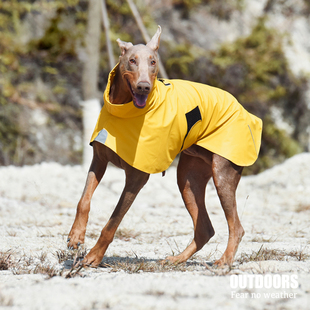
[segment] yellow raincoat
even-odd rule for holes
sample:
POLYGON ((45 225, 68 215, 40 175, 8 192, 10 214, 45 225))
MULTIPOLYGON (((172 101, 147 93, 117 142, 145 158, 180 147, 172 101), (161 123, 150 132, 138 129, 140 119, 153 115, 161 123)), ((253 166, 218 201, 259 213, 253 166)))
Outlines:
POLYGON ((104 144, 116 153, 126 162, 137 169, 149 173, 156 173, 164 171, 168 168, 178 153, 194 144, 198 145, 227 159, 240 166, 248 166, 254 163, 258 156, 261 142, 262 121, 245 110, 231 94, 217 88, 197 83, 180 80, 155 80, 153 88, 147 99, 146 106, 142 109, 136 108, 132 102, 124 104, 112 104, 109 100, 109 92, 117 66, 110 73, 106 89, 104 93, 104 104, 90 142, 98 141, 104 144))

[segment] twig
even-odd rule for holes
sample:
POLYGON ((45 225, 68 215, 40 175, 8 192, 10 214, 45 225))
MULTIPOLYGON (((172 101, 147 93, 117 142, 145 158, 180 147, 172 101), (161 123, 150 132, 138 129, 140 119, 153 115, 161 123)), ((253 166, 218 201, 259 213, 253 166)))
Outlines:
POLYGON ((103 28, 104 26, 106 40, 107 48, 109 59, 110 70, 112 70, 115 65, 115 61, 112 46, 109 31, 110 30, 110 26, 107 11, 106 4, 105 0, 102 0, 101 2, 102 16, 103 28))
MULTIPOLYGON (((132 0, 127 0, 127 2, 131 10, 139 28, 144 39, 146 43, 150 41, 150 36, 149 36, 138 11, 136 6, 132 0)), ((160 73, 163 78, 168 79, 168 76, 164 67, 160 59, 158 64, 160 73)))
POLYGON ((246 197, 243 209, 241 216, 241 220, 242 220, 246 205, 247 201, 249 197, 249 195, 246 196, 248 197, 246 197))

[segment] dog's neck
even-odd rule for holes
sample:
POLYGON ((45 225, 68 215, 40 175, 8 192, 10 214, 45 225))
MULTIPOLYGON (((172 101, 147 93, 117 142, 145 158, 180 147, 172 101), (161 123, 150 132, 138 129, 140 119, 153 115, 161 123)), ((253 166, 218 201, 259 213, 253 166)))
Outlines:
POLYGON ((130 91, 127 86, 126 81, 124 81, 120 71, 119 66, 116 69, 115 76, 112 82, 112 84, 110 88, 109 98, 111 103, 114 104, 124 104, 129 102, 132 101, 132 96, 130 91))

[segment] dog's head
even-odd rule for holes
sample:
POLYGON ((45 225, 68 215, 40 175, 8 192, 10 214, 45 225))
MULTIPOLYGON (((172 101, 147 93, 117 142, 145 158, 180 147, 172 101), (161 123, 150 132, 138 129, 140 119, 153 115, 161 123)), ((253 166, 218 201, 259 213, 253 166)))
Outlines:
POLYGON ((161 28, 159 25, 158 30, 150 41, 145 45, 141 44, 135 45, 129 42, 124 42, 119 39, 117 41, 121 50, 121 54, 119 64, 119 68, 124 82, 126 82, 131 93, 134 105, 138 108, 145 108, 147 98, 153 87, 154 81, 158 72, 158 56, 157 52, 159 47, 161 28))

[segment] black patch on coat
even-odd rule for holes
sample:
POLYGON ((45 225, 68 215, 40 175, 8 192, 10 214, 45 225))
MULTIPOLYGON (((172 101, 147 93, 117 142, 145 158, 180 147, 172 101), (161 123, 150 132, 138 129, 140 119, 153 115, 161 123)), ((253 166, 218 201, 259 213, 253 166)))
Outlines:
POLYGON ((159 79, 157 80, 161 82, 166 86, 170 86, 172 84, 170 83, 165 82, 165 80, 163 79, 159 79))
POLYGON ((191 129, 197 122, 202 120, 201 114, 198 106, 192 110, 185 114, 187 122, 187 132, 184 138, 181 149, 181 151, 184 145, 185 141, 185 140, 189 133, 191 129))

